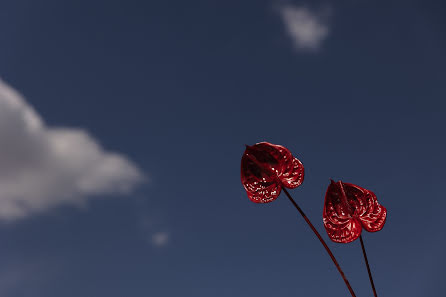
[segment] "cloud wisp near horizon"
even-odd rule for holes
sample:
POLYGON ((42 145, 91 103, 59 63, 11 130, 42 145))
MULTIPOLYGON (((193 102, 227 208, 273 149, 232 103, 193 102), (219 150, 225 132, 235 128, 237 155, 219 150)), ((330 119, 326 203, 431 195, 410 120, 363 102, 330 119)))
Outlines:
POLYGON ((90 197, 105 194, 128 194, 139 184, 146 179, 139 167, 122 154, 108 152, 85 130, 72 128, 48 127, 39 115, 18 92, 0 79, 0 135, 2 142, 0 149, 0 220, 10 221, 23 218, 36 213, 41 213, 61 205, 84 205, 90 197))

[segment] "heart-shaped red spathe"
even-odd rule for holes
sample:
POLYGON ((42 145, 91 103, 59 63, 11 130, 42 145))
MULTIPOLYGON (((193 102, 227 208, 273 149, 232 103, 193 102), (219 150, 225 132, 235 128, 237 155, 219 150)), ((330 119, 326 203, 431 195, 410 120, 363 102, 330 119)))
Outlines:
POLYGON ((373 232, 381 230, 385 224, 387 213, 386 208, 378 203, 376 196, 373 192, 353 184, 331 181, 326 193, 323 214, 323 220, 325 228, 331 240, 340 243, 348 243, 357 239, 360 235, 363 227, 366 231, 373 232))
POLYGON ((282 187, 291 188, 296 188, 303 182, 304 174, 304 168, 302 164, 298 159, 294 157, 288 149, 282 146, 273 144, 266 142, 262 142, 251 146, 247 146, 242 158, 241 165, 241 180, 250 200, 257 203, 267 203, 276 199, 280 194, 282 187))

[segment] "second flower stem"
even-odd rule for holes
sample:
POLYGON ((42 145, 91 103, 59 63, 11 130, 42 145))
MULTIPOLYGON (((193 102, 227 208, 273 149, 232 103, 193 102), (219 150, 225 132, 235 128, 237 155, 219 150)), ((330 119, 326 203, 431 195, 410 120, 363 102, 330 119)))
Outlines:
POLYGON ((370 266, 369 265, 365 248, 364 243, 362 237, 362 235, 360 235, 360 241, 364 257, 364 259, 366 264, 369 277, 370 281, 373 291, 375 297, 377 297, 377 295, 373 279, 371 272, 370 266))
POLYGON ((353 297, 357 297, 356 296, 346 277, 341 269, 339 264, 331 251, 319 233, 305 214, 302 210, 297 204, 285 188, 283 188, 284 193, 285 193, 291 202, 302 216, 312 230, 315 234, 331 258, 342 277, 348 289, 353 297))

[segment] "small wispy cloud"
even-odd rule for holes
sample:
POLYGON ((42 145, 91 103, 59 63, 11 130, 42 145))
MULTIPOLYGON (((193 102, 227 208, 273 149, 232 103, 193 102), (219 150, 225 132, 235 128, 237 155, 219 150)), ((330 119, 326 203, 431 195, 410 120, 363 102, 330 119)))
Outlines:
POLYGON ((0 220, 13 220, 23 218, 36 213, 41 213, 61 205, 75 205, 82 206, 90 197, 105 194, 126 194, 133 190, 135 186, 144 180, 143 174, 137 166, 121 154, 108 152, 102 148, 98 141, 82 129, 48 127, 43 120, 18 92, 0 80, 0 220))
POLYGON ((46 286, 53 281, 58 272, 57 265, 64 260, 60 260, 56 263, 54 263, 52 256, 45 256, 39 259, 26 256, 20 258, 10 257, 4 262, 0 268, 0 296, 4 297, 21 296, 27 296, 26 292, 32 292, 39 287, 46 286))
POLYGON ((158 232, 152 235, 152 240, 151 240, 153 245, 158 247, 162 247, 168 244, 170 237, 169 233, 165 232, 158 232))
POLYGON ((140 214, 140 224, 141 234, 147 243, 157 248, 161 248, 167 246, 172 239, 172 235, 171 230, 168 226, 166 219, 166 213, 161 209, 157 209, 152 206, 149 208, 144 206, 147 200, 142 200, 143 204, 139 206, 140 214))
POLYGON ((296 50, 309 51, 314 51, 319 49, 329 33, 329 28, 326 19, 326 15, 325 11, 311 11, 305 7, 300 7, 292 5, 283 5, 279 7, 279 11, 285 26, 287 32, 291 39, 296 50))

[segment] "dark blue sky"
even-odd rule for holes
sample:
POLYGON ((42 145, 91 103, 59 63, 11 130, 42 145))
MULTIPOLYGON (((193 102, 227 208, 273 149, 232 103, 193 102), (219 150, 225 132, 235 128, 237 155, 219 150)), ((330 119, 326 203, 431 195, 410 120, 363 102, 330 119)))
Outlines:
MULTIPOLYGON (((305 165, 306 175, 303 185, 291 192, 327 241, 321 218, 325 191, 331 177, 372 189, 389 212, 386 226, 381 232, 363 234, 379 296, 434 297, 445 293, 444 273, 446 241, 443 218, 446 205, 444 194, 446 136, 446 5, 441 1, 293 1, 214 1, 16 0, 0 2, 0 77, 23 94, 49 126, 78 127, 86 130, 107 149, 127 155, 151 180, 130 195, 90 200, 84 208, 63 206, 0 226, 0 295, 7 297, 130 297, 323 296, 347 296, 347 290, 322 247, 284 195, 269 205, 258 205, 249 201, 240 182, 240 161, 245 145, 267 140, 288 147, 305 165), (330 31, 317 50, 296 50, 278 11, 283 4, 328 12, 324 20, 330 31), (160 232, 169 236, 166 245, 154 246, 150 238, 160 232)), ((329 242, 358 296, 372 296, 358 241, 344 246, 329 242)))

